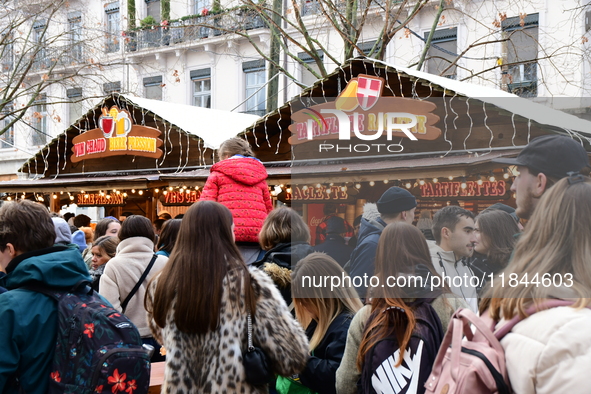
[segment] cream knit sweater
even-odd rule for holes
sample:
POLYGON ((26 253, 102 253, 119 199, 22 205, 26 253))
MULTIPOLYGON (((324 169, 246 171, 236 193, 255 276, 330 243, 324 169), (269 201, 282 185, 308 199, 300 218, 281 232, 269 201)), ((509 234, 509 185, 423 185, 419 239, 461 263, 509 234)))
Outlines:
MULTIPOLYGON (((121 311, 121 304, 139 280, 154 254, 154 243, 146 237, 131 237, 120 242, 117 248, 116 256, 105 265, 105 269, 100 281, 100 294, 108 300, 116 310, 121 311)), ((144 299, 147 286, 151 278, 163 268, 168 260, 167 257, 159 255, 145 280, 128 304, 125 315, 136 325, 142 337, 150 337, 151 333, 147 321, 144 305, 144 299)))

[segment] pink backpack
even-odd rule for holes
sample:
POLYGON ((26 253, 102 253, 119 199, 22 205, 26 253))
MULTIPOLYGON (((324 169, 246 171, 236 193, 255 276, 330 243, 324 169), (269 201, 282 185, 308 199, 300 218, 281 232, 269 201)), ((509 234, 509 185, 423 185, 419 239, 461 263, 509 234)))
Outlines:
MULTIPOLYGON (((496 323, 487 316, 482 318, 477 316, 469 309, 460 309, 453 315, 433 366, 431 374, 425 384, 426 394, 450 394, 471 393, 480 394, 489 393, 508 394, 512 392, 506 368, 504 351, 499 341, 522 319, 518 314, 496 331, 494 331, 496 323), (475 327, 476 332, 472 333, 471 324, 475 327)), ((526 314, 530 316, 538 311, 561 306, 571 306, 573 301, 550 300, 545 302, 537 309, 533 305, 526 310, 526 314)))

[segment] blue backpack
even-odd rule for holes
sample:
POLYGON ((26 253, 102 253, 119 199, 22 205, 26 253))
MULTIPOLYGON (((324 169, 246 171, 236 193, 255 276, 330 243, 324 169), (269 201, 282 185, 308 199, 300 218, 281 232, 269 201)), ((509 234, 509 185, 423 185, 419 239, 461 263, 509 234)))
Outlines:
POLYGON ((144 348, 137 328, 126 316, 120 313, 88 286, 84 286, 81 291, 75 290, 65 292, 55 289, 33 286, 28 286, 23 288, 44 294, 57 300, 58 326, 55 351, 50 374, 49 394, 91 394, 95 393, 124 394, 142 394, 148 392, 150 377, 150 349, 144 348))

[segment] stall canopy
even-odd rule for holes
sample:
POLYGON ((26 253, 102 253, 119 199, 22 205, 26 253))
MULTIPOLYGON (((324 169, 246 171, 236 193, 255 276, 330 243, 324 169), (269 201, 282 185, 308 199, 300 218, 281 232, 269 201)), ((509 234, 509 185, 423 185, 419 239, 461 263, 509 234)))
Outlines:
POLYGON ((229 112, 115 94, 108 96, 40 150, 20 168, 21 179, 0 183, 3 192, 39 191, 80 190, 83 185, 85 190, 95 190, 119 187, 146 187, 157 182, 166 174, 180 174, 212 165, 215 151, 224 140, 235 136, 258 119, 255 115, 229 112))
MULTIPOLYGON (((265 162, 292 160, 291 165, 295 174, 302 165, 309 172, 311 163, 317 162, 321 167, 331 162, 340 163, 363 160, 381 160, 393 163, 398 160, 407 160, 409 155, 416 158, 483 157, 480 161, 500 156, 514 156, 533 138, 544 134, 555 133, 569 136, 580 142, 589 150, 591 138, 591 122, 567 113, 500 90, 442 77, 367 58, 357 58, 349 61, 275 111, 266 115, 244 131, 244 135, 253 146, 258 157, 265 162), (399 112, 398 104, 411 108, 430 103, 433 132, 429 138, 419 136, 419 142, 411 141, 400 133, 394 133, 398 138, 387 139, 385 135, 371 142, 385 144, 396 142, 402 146, 399 152, 371 152, 365 155, 356 154, 341 145, 340 151, 336 149, 337 143, 341 143, 327 125, 319 122, 313 140, 306 140, 294 130, 307 129, 301 114, 320 113, 320 108, 338 108, 337 97, 362 96, 360 91, 350 92, 353 82, 357 85, 363 78, 380 82, 382 91, 376 95, 379 100, 394 102, 390 107, 392 111, 399 112), (334 145, 333 150, 322 150, 322 144, 334 145)), ((356 138, 351 132, 350 146, 369 142, 356 138)), ((449 160, 441 165, 452 164, 449 160)), ((367 111, 360 111, 367 117, 367 111)), ((393 169, 400 166, 392 164, 393 169)), ((346 112, 351 117, 353 112, 346 112)))

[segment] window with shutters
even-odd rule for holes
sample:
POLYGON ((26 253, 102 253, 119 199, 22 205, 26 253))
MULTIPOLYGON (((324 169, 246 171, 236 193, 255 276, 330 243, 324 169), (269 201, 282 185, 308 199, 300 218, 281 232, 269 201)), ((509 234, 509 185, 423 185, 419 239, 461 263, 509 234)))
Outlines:
POLYGON ((522 97, 537 97, 537 72, 538 66, 537 62, 538 52, 538 14, 531 14, 524 17, 515 17, 505 19, 502 23, 502 29, 505 36, 508 40, 506 42, 506 56, 505 63, 507 66, 503 72, 506 76, 507 86, 509 91, 522 97))
MULTIPOLYGON (((456 65, 450 66, 457 59, 457 28, 452 28, 450 29, 441 29, 434 32, 427 54, 426 71, 429 73, 446 77, 452 79, 456 79, 456 65)), ((429 32, 425 32, 425 39, 427 39, 429 32)))

